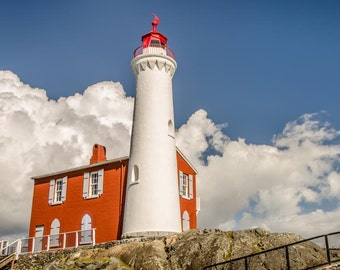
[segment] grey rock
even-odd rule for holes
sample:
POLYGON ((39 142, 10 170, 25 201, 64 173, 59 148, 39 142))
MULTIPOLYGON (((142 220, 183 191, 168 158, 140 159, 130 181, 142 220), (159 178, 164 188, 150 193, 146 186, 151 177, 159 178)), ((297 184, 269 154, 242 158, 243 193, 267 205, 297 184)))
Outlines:
MULTIPOLYGON (((205 266, 251 254, 301 240, 299 235, 287 233, 271 233, 263 229, 256 229, 226 232, 214 229, 192 230, 166 237, 122 240, 104 244, 91 248, 39 253, 39 254, 21 256, 16 264, 14 269, 37 269, 52 270, 75 269, 86 269, 90 270, 103 269, 109 270, 152 269, 183 269, 192 270, 201 269, 205 266)), ((307 242, 289 248, 290 263, 291 269, 304 269, 326 261, 326 255, 323 249, 311 242, 307 242)), ((255 256, 248 260, 249 269, 286 269, 285 250, 281 249, 272 252, 255 256)), ((228 269, 242 269, 244 265, 244 260, 230 265, 228 269)))

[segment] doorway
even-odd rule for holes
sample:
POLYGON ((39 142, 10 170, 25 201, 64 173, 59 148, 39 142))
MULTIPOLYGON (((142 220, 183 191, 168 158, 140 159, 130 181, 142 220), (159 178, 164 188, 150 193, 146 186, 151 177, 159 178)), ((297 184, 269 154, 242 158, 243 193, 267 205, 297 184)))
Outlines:
POLYGON ((43 246, 43 241, 44 229, 44 225, 37 225, 35 231, 35 235, 34 252, 36 252, 41 251, 43 246))

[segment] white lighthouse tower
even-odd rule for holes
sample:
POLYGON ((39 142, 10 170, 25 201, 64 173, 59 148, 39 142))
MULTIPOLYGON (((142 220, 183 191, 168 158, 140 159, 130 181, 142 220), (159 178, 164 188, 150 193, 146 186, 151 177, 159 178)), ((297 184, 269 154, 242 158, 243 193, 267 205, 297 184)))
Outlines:
POLYGON ((142 46, 136 49, 131 63, 131 67, 136 78, 136 92, 133 121, 126 193, 122 238, 164 235, 182 231, 181 227, 179 197, 174 124, 174 119, 172 85, 172 79, 177 66, 173 53, 167 46, 167 38, 156 30, 160 19, 154 15, 151 31, 142 37, 142 46))

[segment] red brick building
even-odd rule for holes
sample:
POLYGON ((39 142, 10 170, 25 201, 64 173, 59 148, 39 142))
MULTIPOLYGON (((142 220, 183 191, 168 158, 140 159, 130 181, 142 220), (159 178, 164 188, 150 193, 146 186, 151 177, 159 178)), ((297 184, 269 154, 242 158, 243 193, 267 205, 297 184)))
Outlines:
MULTIPOLYGON (((49 247, 61 248, 63 233, 80 231, 78 244, 90 243, 92 231, 95 227, 95 238, 97 243, 107 242, 121 238, 124 209, 127 172, 129 158, 125 157, 106 161, 106 148, 97 144, 93 148, 93 152, 89 165, 33 177, 34 187, 30 225, 29 237, 41 237, 49 234, 49 247)), ((179 196, 182 225, 182 230, 193 229, 197 227, 197 215, 198 211, 196 193, 196 171, 181 152, 177 148, 178 185, 180 196, 179 196)), ((39 246, 34 248, 37 250, 46 248, 46 243, 41 242, 39 246)), ((67 241, 75 241, 69 237, 67 241)))

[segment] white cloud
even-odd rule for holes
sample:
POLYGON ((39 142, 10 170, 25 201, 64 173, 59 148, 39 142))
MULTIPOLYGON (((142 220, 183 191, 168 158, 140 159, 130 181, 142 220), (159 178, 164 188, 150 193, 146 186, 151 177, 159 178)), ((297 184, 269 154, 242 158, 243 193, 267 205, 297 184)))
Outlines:
POLYGON ((340 197, 340 174, 337 172, 334 171, 330 173, 328 177, 329 188, 328 192, 329 196, 331 196, 339 199, 340 197))
MULTIPOLYGON (((320 227, 326 232, 338 230, 340 190, 340 145, 335 142, 340 132, 331 127, 329 123, 322 120, 322 114, 305 114, 295 121, 288 122, 281 134, 274 136, 272 145, 257 145, 247 143, 245 139, 231 140, 224 132, 225 124, 217 125, 209 118, 204 110, 198 110, 188 119, 187 123, 179 128, 176 134, 177 145, 186 155, 199 172, 198 189, 202 204, 199 219, 199 227, 218 227, 224 229, 246 228, 260 226, 275 231, 297 232, 303 235, 321 234, 320 227)), ((132 120, 133 98, 126 96, 120 83, 102 82, 88 87, 83 94, 78 94, 55 101, 47 98, 45 90, 32 88, 22 83, 16 75, 9 71, 0 71, 0 159, 1 183, 0 196, 0 238, 9 235, 27 234, 28 227, 33 184, 29 177, 36 175, 87 164, 91 154, 92 144, 97 143, 106 145, 108 158, 112 158, 128 155, 132 120)))
POLYGON ((223 151, 224 144, 230 139, 226 135, 222 133, 221 129, 227 124, 219 125, 214 124, 211 120, 207 118, 207 112, 201 109, 196 112, 189 118, 188 122, 179 128, 176 134, 176 141, 180 148, 185 150, 188 158, 197 164, 202 164, 203 153, 210 149, 216 152, 220 152, 223 151))
POLYGON ((208 116, 201 112, 193 115, 185 126, 180 128, 178 134, 192 140, 194 144, 183 143, 183 139, 178 140, 180 148, 192 158, 196 160, 195 164, 199 172, 199 191, 202 203, 199 224, 203 227, 219 227, 223 229, 238 228, 246 228, 260 226, 275 231, 283 231, 298 232, 304 235, 320 234, 320 227, 327 222, 328 226, 323 227, 324 231, 338 229, 334 226, 334 217, 338 215, 337 202, 332 201, 333 209, 328 212, 321 210, 316 211, 316 207, 323 208, 323 203, 330 200, 331 196, 339 199, 340 181, 339 173, 335 169, 339 163, 340 155, 340 145, 331 142, 339 137, 339 132, 330 126, 330 124, 321 120, 322 114, 305 114, 295 121, 288 123, 281 134, 274 137, 272 145, 257 145, 247 144, 243 138, 236 141, 224 140, 207 136, 206 129, 195 125, 207 125, 209 129, 223 134, 221 128, 208 119, 203 119, 208 116), (220 152, 216 154, 210 154, 207 158, 207 165, 197 162, 214 143, 220 146, 220 152), (196 148, 196 137, 200 139, 200 147, 196 148), (195 117, 200 121, 191 121, 195 117))
POLYGON ((17 76, 9 71, 0 71, 0 124, 1 128, 0 137, 0 169, 1 173, 0 182, 1 186, 0 193, 0 211, 1 215, 0 224, 0 238, 13 234, 26 234, 28 230, 33 184, 29 177, 81 165, 88 164, 93 144, 98 143, 106 146, 108 159, 128 155, 132 120, 133 98, 127 97, 120 83, 106 82, 98 83, 87 88, 83 94, 79 94, 66 98, 61 98, 57 101, 47 99, 45 90, 32 88, 28 85, 23 84, 17 76))

